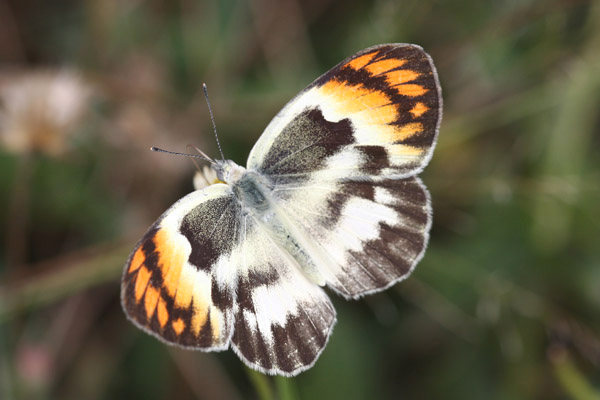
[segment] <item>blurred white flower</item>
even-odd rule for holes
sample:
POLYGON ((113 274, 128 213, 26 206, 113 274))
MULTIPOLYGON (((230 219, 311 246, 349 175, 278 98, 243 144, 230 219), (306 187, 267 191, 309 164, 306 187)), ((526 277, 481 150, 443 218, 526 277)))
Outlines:
POLYGON ((92 90, 74 71, 36 72, 28 73, 12 79, 2 78, 0 82, 0 145, 9 151, 19 153, 40 152, 55 156, 64 153, 68 146, 68 139, 76 130, 77 124, 87 109, 92 90))

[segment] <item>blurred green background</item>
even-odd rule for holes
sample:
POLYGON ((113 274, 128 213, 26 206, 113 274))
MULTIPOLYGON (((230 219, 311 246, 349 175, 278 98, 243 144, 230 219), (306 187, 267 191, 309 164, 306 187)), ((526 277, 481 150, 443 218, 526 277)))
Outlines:
POLYGON ((193 1, 101 0, 1 0, 0 15, 0 399, 218 398, 235 399, 417 399, 600 399, 600 117, 600 2, 580 0, 423 1, 259 0, 193 1), (445 111, 437 149, 423 177, 433 197, 434 223, 428 252, 411 278, 384 292, 353 303, 334 298, 339 321, 328 345, 315 367, 293 379, 266 377, 248 370, 231 351, 220 353, 185 352, 165 346, 128 323, 119 305, 119 278, 127 256, 144 231, 170 204, 192 190, 193 164, 188 159, 149 152, 150 145, 185 152, 188 142, 215 156, 217 152, 201 87, 206 81, 225 155, 243 164, 252 145, 275 113, 307 84, 346 57, 368 46, 388 42, 418 43, 434 58, 443 88, 445 111))

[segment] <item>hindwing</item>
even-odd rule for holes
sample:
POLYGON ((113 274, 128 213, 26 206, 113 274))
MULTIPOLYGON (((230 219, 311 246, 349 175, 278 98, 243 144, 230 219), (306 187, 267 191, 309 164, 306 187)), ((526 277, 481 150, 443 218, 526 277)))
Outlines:
POLYGON ((312 182, 306 185, 284 185, 277 188, 275 193, 278 204, 297 228, 297 233, 309 244, 315 261, 328 286, 345 297, 355 298, 384 289, 408 276, 422 257, 426 247, 431 223, 431 211, 429 195, 419 178, 411 177, 405 179, 374 182, 362 181, 326 182, 312 182))
POLYGON ((326 345, 336 320, 336 313, 328 297, 322 288, 307 279, 301 271, 301 267, 274 239, 271 232, 252 217, 248 215, 243 222, 243 239, 236 251, 238 255, 239 277, 232 347, 248 365, 265 373, 292 376, 312 366, 326 345))

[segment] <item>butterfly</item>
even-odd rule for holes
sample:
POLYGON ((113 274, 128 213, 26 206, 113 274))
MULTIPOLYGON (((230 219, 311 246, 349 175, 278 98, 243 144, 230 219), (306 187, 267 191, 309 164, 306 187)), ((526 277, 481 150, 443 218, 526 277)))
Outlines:
POLYGON ((442 114, 441 90, 433 61, 419 46, 407 44, 382 44, 361 51, 338 64, 294 97, 271 121, 250 152, 245 168, 229 160, 215 161, 201 179, 203 187, 178 200, 148 230, 129 257, 123 274, 121 297, 125 313, 134 324, 168 344, 205 351, 233 350, 247 366, 267 374, 293 376, 311 367, 326 346, 337 317, 325 287, 349 300, 380 291, 408 277, 425 253, 431 224, 430 196, 418 175, 430 160, 436 141, 442 114))

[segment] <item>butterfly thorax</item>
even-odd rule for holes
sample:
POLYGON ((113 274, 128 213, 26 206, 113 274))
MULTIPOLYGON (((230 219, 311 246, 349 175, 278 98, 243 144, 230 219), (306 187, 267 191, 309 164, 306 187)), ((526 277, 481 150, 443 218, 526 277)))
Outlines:
POLYGON ((255 172, 247 171, 232 185, 232 189, 244 210, 253 214, 258 217, 265 218, 269 218, 273 211, 272 202, 269 197, 270 185, 264 176, 260 175, 255 172))
POLYGON ((251 211, 256 216, 262 216, 270 210, 270 202, 268 198, 268 194, 272 186, 266 177, 253 171, 249 171, 230 160, 224 160, 222 161, 217 161, 213 166, 217 174, 217 179, 230 185, 234 193, 242 208, 247 211, 251 211))

